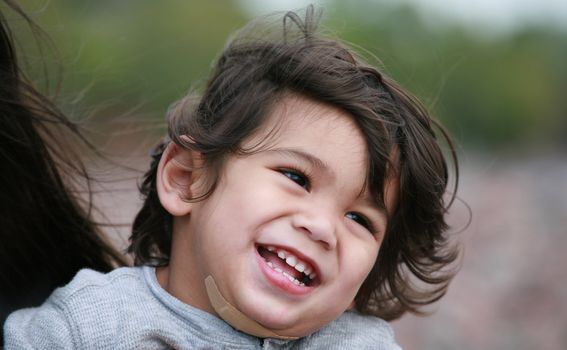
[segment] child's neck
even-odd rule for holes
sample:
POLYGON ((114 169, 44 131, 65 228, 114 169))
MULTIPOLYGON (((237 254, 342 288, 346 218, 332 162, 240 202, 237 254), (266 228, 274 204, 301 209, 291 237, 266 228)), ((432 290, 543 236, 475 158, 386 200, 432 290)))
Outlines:
MULTIPOLYGON (((156 268, 156 277, 160 286, 167 292, 184 303, 196 308, 214 315, 216 315, 216 313, 209 301, 205 291, 203 288, 203 293, 200 292, 200 289, 188 290, 179 286, 174 282, 187 277, 187 276, 177 276, 171 275, 176 272, 176 269, 172 269, 170 265, 156 268)), ((171 265, 174 262, 170 262, 171 265)))
POLYGON ((177 291, 175 284, 170 282, 177 280, 170 275, 171 270, 168 266, 156 268, 156 277, 158 282, 163 289, 185 303, 214 315, 222 319, 236 329, 245 333, 262 338, 275 338, 289 340, 297 339, 297 337, 286 336, 282 336, 258 323, 241 312, 224 298, 220 292, 212 276, 208 276, 203 282, 206 288, 206 302, 197 296, 191 295, 182 291, 177 291))
POLYGON ((233 327, 248 334, 263 338, 273 338, 289 340, 297 339, 299 337, 282 336, 267 328, 245 315, 228 302, 221 294, 212 276, 208 276, 205 280, 205 283, 210 302, 218 316, 233 327))

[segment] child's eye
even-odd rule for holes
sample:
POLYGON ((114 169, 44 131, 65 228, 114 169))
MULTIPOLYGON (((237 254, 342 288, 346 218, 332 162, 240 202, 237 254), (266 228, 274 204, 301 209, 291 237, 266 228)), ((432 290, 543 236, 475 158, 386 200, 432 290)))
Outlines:
POLYGON ((281 169, 280 172, 287 177, 300 186, 307 190, 309 190, 309 184, 310 186, 307 176, 298 171, 287 169, 281 169))
POLYGON ((368 219, 367 219, 363 216, 357 213, 353 212, 348 212, 347 214, 346 212, 346 217, 356 222, 370 231, 373 232, 372 226, 369 221, 368 219))

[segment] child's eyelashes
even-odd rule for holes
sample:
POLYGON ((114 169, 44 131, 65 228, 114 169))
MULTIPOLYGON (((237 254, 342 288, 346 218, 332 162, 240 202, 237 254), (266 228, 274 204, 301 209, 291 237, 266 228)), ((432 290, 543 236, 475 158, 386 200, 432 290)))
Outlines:
POLYGON ((374 232, 373 226, 367 218, 360 214, 355 212, 347 212, 345 216, 349 219, 352 220, 365 228, 370 232, 374 232))
POLYGON ((308 176, 303 172, 299 170, 291 169, 279 169, 278 171, 303 188, 308 191, 310 190, 310 182, 308 176))
MULTIPOLYGON (((309 192, 311 191, 311 182, 309 176, 303 171, 297 169, 287 168, 281 168, 276 170, 298 185, 304 189, 309 192)), ((347 212, 345 215, 348 219, 353 221, 360 225, 372 233, 374 233, 374 226, 370 220, 365 216, 359 213, 355 212, 347 212)))

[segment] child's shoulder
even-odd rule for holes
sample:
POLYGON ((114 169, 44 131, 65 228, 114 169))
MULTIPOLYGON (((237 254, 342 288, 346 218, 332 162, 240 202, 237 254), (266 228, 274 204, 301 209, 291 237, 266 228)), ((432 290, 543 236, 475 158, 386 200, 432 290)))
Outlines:
POLYGON ((56 289, 48 299, 39 307, 23 309, 12 313, 7 320, 4 328, 6 348, 32 348, 37 346, 43 348, 58 348, 70 346, 76 348, 90 347, 89 341, 95 341, 101 337, 110 340, 114 340, 104 335, 116 334, 122 321, 141 312, 139 305, 147 304, 151 299, 150 294, 144 284, 143 268, 120 268, 106 274, 86 269, 79 272, 70 283, 63 287, 56 289))
POLYGON ((66 286, 56 289, 50 298, 54 301, 68 302, 77 298, 81 298, 88 295, 89 299, 100 295, 107 299, 109 292, 117 294, 128 290, 136 290, 143 282, 143 272, 141 267, 122 267, 107 273, 104 273, 89 269, 83 269, 78 272, 72 280, 66 286))
POLYGON ((367 316, 354 312, 347 311, 334 321, 309 337, 305 337, 305 347, 310 347, 322 339, 333 348, 370 349, 401 349, 396 343, 393 330, 387 322, 374 316, 367 316))
POLYGON ((335 322, 335 328, 350 328, 363 329, 369 331, 370 334, 374 333, 383 339, 392 338, 394 337, 394 333, 389 323, 377 317, 373 316, 363 315, 354 311, 347 311, 340 316, 335 322))
POLYGON ((46 302, 52 304, 68 317, 72 318, 71 322, 79 324, 90 317, 97 319, 103 313, 110 313, 120 311, 127 311, 131 313, 137 310, 131 306, 135 303, 142 303, 147 302, 151 295, 145 282, 143 272, 148 267, 122 267, 107 273, 103 273, 89 269, 80 270, 70 283, 54 292, 46 302))

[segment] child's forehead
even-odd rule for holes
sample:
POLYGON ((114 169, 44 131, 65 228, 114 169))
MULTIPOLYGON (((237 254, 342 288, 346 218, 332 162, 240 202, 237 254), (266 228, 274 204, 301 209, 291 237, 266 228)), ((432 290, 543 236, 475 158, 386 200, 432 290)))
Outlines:
POLYGON ((340 174, 347 173, 353 183, 357 183, 363 192, 368 174, 368 150, 364 136, 350 115, 337 107, 306 98, 293 96, 279 101, 272 106, 267 119, 259 129, 249 138, 244 141, 241 146, 245 153, 262 153, 266 156, 272 156, 299 162, 308 165, 310 169, 317 170, 329 175, 333 178, 340 174))
MULTIPOLYGON (((241 146, 245 153, 263 152, 267 155, 276 155, 295 160, 302 160, 313 169, 332 169, 336 172, 340 172, 349 167, 355 167, 362 170, 352 173, 351 181, 356 184, 357 194, 368 203, 383 209, 393 207, 394 199, 384 203, 384 196, 388 186, 391 197, 398 185, 397 172, 382 160, 375 158, 371 165, 367 139, 352 115, 336 106, 294 93, 290 93, 277 99, 268 110, 267 117, 262 124, 249 138, 245 139, 241 146), (373 178, 371 166, 383 167, 386 171, 384 179, 373 178), (342 161, 334 161, 343 154, 342 161)), ((390 158, 386 162, 391 161, 393 166, 396 162, 396 152, 392 151, 390 158)))
POLYGON ((353 116, 339 108, 298 94, 288 93, 276 100, 270 107, 263 122, 245 144, 261 143, 264 147, 274 146, 281 142, 292 140, 296 141, 300 140, 308 144, 310 142, 320 146, 324 142, 329 142, 336 147, 349 149, 353 152, 361 152, 366 157, 368 153, 364 136, 355 122, 353 116), (326 135, 326 139, 316 139, 322 134, 326 135), (305 129, 309 129, 310 133, 301 132, 305 129))

